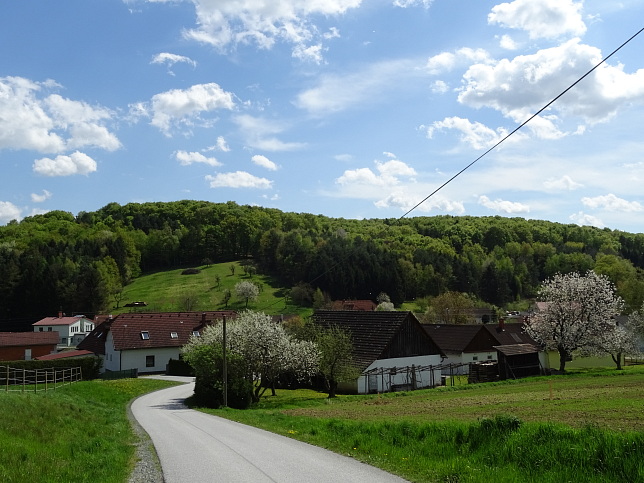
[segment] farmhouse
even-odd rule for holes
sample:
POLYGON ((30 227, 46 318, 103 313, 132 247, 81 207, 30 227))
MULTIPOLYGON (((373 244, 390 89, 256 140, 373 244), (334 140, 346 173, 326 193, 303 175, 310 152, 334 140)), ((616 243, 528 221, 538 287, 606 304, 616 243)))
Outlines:
MULTIPOLYGON (((469 373, 469 364, 474 363, 498 361, 498 347, 507 345, 528 344, 535 347, 539 345, 523 330, 523 324, 507 324, 501 319, 498 324, 470 324, 466 325, 446 324, 423 324, 423 328, 432 338, 446 357, 444 363, 459 366, 459 373, 464 374, 469 373)), ((539 358, 543 368, 547 367, 547 358, 545 354, 539 352, 539 358)))
POLYGON ((313 315, 311 321, 321 327, 337 326, 350 334, 353 345, 353 359, 361 373, 357 381, 338 388, 345 392, 370 393, 412 389, 441 385, 440 367, 442 356, 441 352, 430 336, 426 333, 412 312, 386 311, 368 311, 350 310, 348 311, 316 311, 313 315))
POLYGON ((6 361, 21 360, 31 360, 37 357, 55 353, 59 337, 57 333, 53 332, 0 332, 0 360, 6 361))
POLYGON ((179 359, 181 347, 186 344, 191 335, 198 335, 205 326, 227 317, 233 319, 236 315, 235 311, 212 311, 208 312, 148 313, 137 313, 121 314, 113 318, 108 318, 94 329, 77 348, 91 351, 103 359, 103 371, 136 370, 140 373, 164 373, 170 359, 179 359))
POLYGON ((59 312, 57 317, 46 317, 37 322, 32 324, 34 332, 55 332, 58 336, 58 348, 75 347, 84 339, 86 335, 94 329, 95 325, 93 321, 82 316, 74 316, 70 317, 64 316, 62 312, 59 312))

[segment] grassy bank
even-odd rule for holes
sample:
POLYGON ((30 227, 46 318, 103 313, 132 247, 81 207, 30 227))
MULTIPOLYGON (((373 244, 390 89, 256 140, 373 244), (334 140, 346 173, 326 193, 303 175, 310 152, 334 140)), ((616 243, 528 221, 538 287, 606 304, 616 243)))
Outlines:
POLYGON ((418 482, 487 482, 491 481, 578 482, 641 481, 644 470, 644 369, 630 368, 626 371, 611 371, 448 388, 370 396, 346 396, 330 401, 322 394, 311 391, 282 391, 275 397, 264 398, 258 407, 249 411, 217 410, 212 413, 331 449, 418 482))
POLYGON ((125 379, 116 381, 83 381, 53 391, 33 393, 0 392, 0 463, 0 481, 9 482, 125 482, 134 464, 134 436, 127 415, 126 407, 131 399, 145 393, 172 385, 170 382, 150 379, 125 379))

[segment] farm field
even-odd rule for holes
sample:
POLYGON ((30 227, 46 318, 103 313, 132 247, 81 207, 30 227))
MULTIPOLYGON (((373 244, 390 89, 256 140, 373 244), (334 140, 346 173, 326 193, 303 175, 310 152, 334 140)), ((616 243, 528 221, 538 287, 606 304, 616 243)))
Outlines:
POLYGON ((641 481, 644 474, 644 367, 630 367, 624 371, 604 370, 505 382, 366 396, 343 396, 330 401, 322 394, 307 390, 278 391, 277 397, 265 397, 257 408, 245 411, 225 409, 205 411, 334 450, 417 482, 562 481, 596 482, 617 481, 641 481))

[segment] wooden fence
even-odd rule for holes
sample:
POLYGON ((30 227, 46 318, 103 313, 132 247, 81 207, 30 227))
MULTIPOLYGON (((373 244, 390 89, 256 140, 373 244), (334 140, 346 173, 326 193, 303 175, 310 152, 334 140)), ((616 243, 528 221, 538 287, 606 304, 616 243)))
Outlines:
POLYGON ((60 387, 82 380, 82 371, 80 367, 62 368, 24 369, 12 368, 8 366, 0 366, 0 387, 6 391, 32 392, 54 390, 60 387))

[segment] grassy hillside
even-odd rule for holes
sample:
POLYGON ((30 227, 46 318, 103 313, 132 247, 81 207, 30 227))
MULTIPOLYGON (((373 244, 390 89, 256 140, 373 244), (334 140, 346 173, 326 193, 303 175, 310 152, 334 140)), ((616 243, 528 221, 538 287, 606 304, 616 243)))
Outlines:
POLYGON ((249 276, 237 262, 199 266, 200 273, 187 275, 182 274, 184 269, 161 271, 143 275, 124 288, 122 301, 119 308, 112 308, 111 313, 115 315, 122 312, 139 311, 161 311, 166 312, 233 309, 231 310, 243 310, 246 306, 246 301, 236 296, 234 286, 241 281, 251 281, 260 287, 260 293, 257 301, 249 301, 248 308, 254 310, 260 310, 268 314, 275 315, 288 313, 305 314, 311 311, 288 302, 283 288, 279 286, 275 280, 266 275, 256 274, 249 276), (147 302, 147 308, 129 308, 122 305, 137 301, 147 302), (224 294, 227 289, 233 294, 228 304, 224 304, 224 294))

